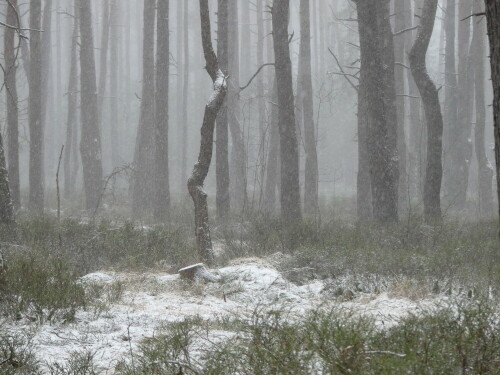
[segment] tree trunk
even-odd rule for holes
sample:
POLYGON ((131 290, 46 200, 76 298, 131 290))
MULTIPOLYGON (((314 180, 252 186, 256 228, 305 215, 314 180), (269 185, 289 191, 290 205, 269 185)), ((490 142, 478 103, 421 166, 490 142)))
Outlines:
MULTIPOLYGON (((391 54, 389 46, 388 33, 390 29, 387 17, 387 2, 380 6, 379 1, 371 0, 356 0, 357 6, 361 55, 361 79, 365 85, 367 115, 367 133, 373 213, 373 218, 380 221, 397 221, 398 217, 397 204, 397 176, 396 121, 391 117, 395 115, 395 109, 393 100, 394 86, 390 89, 391 73, 392 71, 392 84, 394 80, 394 72, 393 67, 388 66, 387 55, 391 54)), ((392 50, 392 62, 394 56, 392 50)), ((390 47, 394 48, 391 42, 390 47)), ((365 98, 364 94, 360 99, 365 98)))
POLYGON ((78 95, 78 48, 79 26, 79 9, 78 0, 74 0, 74 6, 73 29, 71 45, 71 50, 69 79, 67 96, 68 100, 68 106, 66 130, 66 138, 64 152, 64 162, 63 166, 64 172, 64 195, 68 200, 74 191, 74 182, 72 178, 72 170, 71 159, 74 157, 73 152, 73 140, 77 131, 77 117, 78 95))
POLYGON ((7 172, 5 156, 2 136, 0 132, 0 224, 9 224, 14 223, 14 209, 11 198, 9 186, 8 172, 7 172))
POLYGON ((44 204, 43 162, 43 140, 42 99, 42 53, 41 34, 39 30, 41 29, 41 0, 30 0, 30 68, 29 70, 30 74, 28 82, 29 86, 29 103, 28 107, 29 115, 30 148, 29 167, 29 202, 30 208, 38 212, 43 212, 44 204))
MULTIPOLYGON (((8 152, 8 172, 9 182, 12 200, 14 207, 17 211, 21 207, 20 188, 19 161, 19 139, 18 116, 18 100, 16 76, 17 68, 16 61, 15 30, 11 28, 4 28, 4 55, 5 59, 4 76, 4 80, 6 96, 7 118, 8 152)), ((18 25, 16 13, 17 13, 17 0, 11 0, 7 6, 6 24, 14 26, 18 25)))
POLYGON ((441 219, 441 214, 440 195, 442 175, 442 144, 443 122, 437 88, 430 78, 427 72, 426 63, 426 56, 431 36, 433 31, 437 8, 438 0, 425 0, 423 7, 418 34, 409 55, 412 74, 418 87, 423 101, 426 118, 427 128, 427 164, 424 191, 424 214, 427 222, 441 219))
POLYGON ((119 48, 121 39, 120 36, 121 32, 119 22, 120 19, 121 21, 119 0, 111 0, 111 17, 115 20, 111 26, 111 34, 110 38, 111 42, 110 51, 110 104, 110 124, 109 129, 110 133, 111 159, 112 168, 118 167, 120 160, 118 121, 119 77, 119 48))
POLYGON ((240 99, 240 84, 239 80, 240 76, 239 45, 238 16, 238 0, 230 0, 228 8, 229 21, 228 24, 229 29, 228 46, 228 71, 229 75, 228 82, 227 109, 228 107, 228 121, 231 135, 232 145, 232 167, 231 180, 234 186, 232 189, 234 195, 231 198, 233 208, 239 213, 244 213, 247 202, 247 184, 246 161, 246 148, 244 142, 244 137, 240 120, 241 116, 240 99))
POLYGON ((182 71, 183 73, 183 89, 182 93, 181 116, 182 136, 181 143, 182 147, 181 154, 181 181, 186 181, 187 177, 187 155, 189 142, 188 139, 189 132, 188 131, 188 103, 189 84, 190 62, 189 30, 189 10, 188 6, 189 0, 184 2, 183 31, 183 46, 184 50, 182 71))
MULTIPOLYGON (((259 166, 259 211, 262 207, 262 201, 264 190, 265 171, 266 161, 266 135, 267 131, 266 126, 267 120, 266 118, 265 107, 264 76, 263 74, 259 74, 257 78, 257 98, 259 130, 259 153, 257 162, 259 166)), ((257 0, 257 64, 260 68, 264 63, 264 0, 257 0)))
POLYGON ((300 49, 299 56, 301 67, 301 76, 299 77, 301 89, 300 91, 301 95, 298 99, 301 103, 304 129, 304 142, 306 157, 305 163, 304 210, 304 214, 318 214, 319 209, 318 202, 318 164, 314 118, 312 77, 311 66, 311 48, 310 41, 311 37, 310 30, 310 15, 309 0, 301 0, 300 5, 300 49))
POLYGON ((494 96, 493 105, 494 121, 495 150, 497 185, 497 192, 500 202, 500 3, 496 0, 485 0, 486 8, 486 14, 488 26, 488 33, 490 44, 490 51, 491 71, 494 96))
POLYGON ((210 233, 207 202, 207 195, 203 188, 204 182, 209 170, 211 162, 213 147, 213 138, 216 118, 219 110, 224 100, 226 93, 226 79, 223 73, 219 68, 217 58, 212 46, 210 19, 208 4, 208 0, 200 0, 201 36, 207 71, 213 83, 213 92, 206 106, 201 131, 201 139, 198 160, 193 169, 191 176, 188 181, 188 190, 193 200, 195 209, 195 227, 198 251, 200 258, 210 265, 214 264, 214 257, 210 233))
MULTIPOLYGON (((111 20, 110 15, 110 5, 109 0, 101 0, 102 2, 103 11, 102 18, 103 18, 100 51, 99 84, 98 88, 99 102, 99 112, 98 116, 101 123, 100 126, 102 132, 102 125, 104 121, 103 116, 103 110, 106 92, 107 75, 108 47, 109 43, 110 23, 111 20)), ((111 66, 111 70, 117 69, 117 66, 111 66)))
POLYGON ((282 220, 286 223, 293 223, 301 220, 301 211, 299 177, 298 141, 297 142, 295 111, 294 110, 294 99, 292 79, 292 70, 290 56, 288 30, 289 8, 289 0, 275 0, 273 4, 272 13, 273 36, 275 57, 275 68, 277 84, 279 123, 281 166, 281 214, 282 220))
MULTIPOLYGON (((216 127, 216 180, 217 184, 216 201, 217 217, 222 220, 227 219, 230 209, 229 176, 228 141, 228 126, 227 97, 223 103, 218 113, 216 127)), ((217 54, 219 63, 219 67, 223 73, 227 75, 228 71, 228 0, 218 0, 217 27, 217 54)))
MULTIPOLYGON (((358 94, 357 134, 358 136, 358 161, 357 184, 357 217, 361 220, 367 220, 372 218, 372 197, 371 192, 370 169, 368 146, 368 124, 367 87, 364 76, 361 76, 359 81, 358 94)), ((365 58, 362 53, 362 64, 365 58)))
POLYGON ((279 139, 279 118, 277 102, 277 88, 276 79, 274 79, 274 83, 271 92, 270 126, 269 124, 270 130, 269 151, 266 164, 267 169, 266 174, 266 181, 264 195, 264 208, 267 213, 274 213, 276 202, 276 190, 278 186, 280 142, 279 139))
POLYGON ((156 0, 145 0, 144 5, 143 57, 142 92, 141 100, 140 119, 137 134, 134 161, 134 175, 132 203, 132 208, 135 213, 146 212, 152 208, 153 204, 154 190, 153 186, 154 176, 154 157, 155 153, 154 149, 155 137, 154 129, 155 81, 154 67, 155 63, 154 56, 154 47, 156 0))
MULTIPOLYGON (((474 61, 474 77, 475 99, 476 121, 474 134, 475 144, 475 151, 478 164, 479 208, 481 217, 486 218, 490 218, 493 213, 493 195, 492 190, 493 170, 486 154, 485 147, 485 125, 486 119, 485 86, 485 66, 486 48, 485 44, 486 32, 486 23, 482 20, 473 21, 473 29, 472 54, 474 61)), ((474 14, 484 13, 484 3, 480 0, 474 0, 474 14)))
POLYGON ((102 190, 102 182, 103 176, 98 111, 98 102, 96 82, 96 73, 94 57, 94 51, 92 27, 92 17, 90 1, 80 0, 80 23, 81 41, 80 46, 81 86, 81 123, 82 121, 80 148, 83 170, 83 175, 87 210, 96 209, 102 190))
POLYGON ((169 45, 169 0, 158 0, 157 15, 157 49, 156 74, 155 136, 155 185, 154 216, 157 221, 166 221, 169 215, 170 207, 169 176, 168 139, 169 112, 168 110, 169 102, 169 60, 170 56, 169 45))

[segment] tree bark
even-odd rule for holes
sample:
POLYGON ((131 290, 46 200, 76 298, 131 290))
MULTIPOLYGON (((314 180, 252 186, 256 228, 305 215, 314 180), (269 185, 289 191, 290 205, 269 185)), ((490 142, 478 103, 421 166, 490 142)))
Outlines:
POLYGON ((3 144, 3 138, 0 132, 0 224, 10 224, 14 223, 14 209, 10 193, 8 175, 3 144))
POLYGON ((168 107, 169 105, 169 60, 170 56, 169 45, 169 0, 158 0, 157 15, 157 49, 156 72, 156 95, 155 118, 155 187, 154 216, 157 221, 165 221, 169 218, 170 204, 169 179, 168 137, 169 115, 168 107))
MULTIPOLYGON (((101 123, 100 126, 101 131, 102 131, 104 119, 103 118, 103 110, 106 92, 107 75, 108 61, 108 50, 111 18, 110 17, 110 5, 109 0, 102 0, 102 18, 103 18, 101 39, 100 48, 99 84, 98 88, 99 102, 99 112, 98 116, 101 123)), ((111 70, 117 69, 117 66, 111 66, 111 70)))
POLYGON ((276 79, 273 79, 274 83, 271 92, 270 126, 269 154, 268 152, 266 167, 266 181, 264 195, 264 210, 268 213, 273 213, 276 205, 276 190, 278 186, 279 166, 280 142, 279 137, 279 122, 278 105, 276 104, 278 101, 277 96, 276 79))
POLYGON ((81 123, 82 121, 80 148, 83 170, 83 175, 87 210, 96 209, 102 190, 102 182, 103 176, 98 111, 98 102, 96 82, 96 73, 94 55, 94 46, 93 42, 91 5, 90 1, 84 0, 79 0, 80 10, 80 25, 81 41, 80 45, 81 87, 81 123))
POLYGON ((488 33, 490 44, 490 53, 491 71, 494 96, 493 104, 494 122, 495 150, 497 185, 497 192, 500 202, 500 3, 496 0, 485 0, 486 8, 486 15, 488 27, 488 33))
POLYGON ((140 119, 137 134, 134 161, 134 174, 132 204, 133 211, 136 213, 149 211, 153 205, 154 190, 153 186, 154 176, 154 145, 155 141, 154 124, 155 79, 154 68, 155 63, 154 56, 155 17, 156 11, 156 0, 145 0, 143 16, 144 21, 143 42, 143 52, 142 93, 141 100, 140 119))
POLYGON ((111 44, 110 49, 110 97, 110 124, 109 128, 111 152, 111 158, 112 168, 118 167, 120 160, 118 121, 119 77, 119 48, 121 40, 120 36, 121 32, 120 27, 119 20, 121 20, 120 13, 121 8, 120 7, 119 0, 111 0, 111 16, 114 21, 111 26, 110 35, 111 44))
POLYGON ((42 109, 42 58, 41 33, 37 30, 41 30, 41 0, 30 0, 30 64, 28 84, 29 84, 29 106, 28 104, 29 118, 30 148, 29 167, 29 204, 31 209, 38 212, 43 212, 44 204, 43 163, 43 132, 42 109))
MULTIPOLYGON (((5 60, 4 75, 4 80, 6 96, 7 118, 8 154, 8 174, 12 201, 15 209, 17 210, 21 207, 20 188, 19 157, 19 139, 18 116, 18 100, 16 74, 17 70, 16 59, 16 51, 15 40, 16 30, 9 28, 4 28, 4 56, 5 60)), ((17 0, 11 0, 7 6, 6 24, 19 27, 16 14, 17 10, 17 0)))
MULTIPOLYGON (((373 218, 379 221, 397 221, 398 217, 397 202, 397 183, 398 179, 397 168, 397 122, 393 116, 395 116, 394 87, 394 65, 388 65, 388 57, 391 53, 392 44, 389 36, 390 26, 387 14, 388 1, 381 6, 378 0, 356 0, 357 7, 361 55, 361 79, 365 85, 367 122, 368 157, 370 168, 370 179, 372 196, 373 218)), ((392 51, 392 62, 394 62, 394 56, 392 51)), ((360 99, 365 98, 364 94, 360 99)))
POLYGON ((318 214, 319 209, 318 202, 318 161, 316 145, 315 125, 314 120, 313 95, 311 64, 311 48, 310 41, 311 37, 310 28, 310 13, 309 0, 301 0, 300 5, 300 49, 299 56, 301 67, 301 76, 299 77, 301 90, 300 91, 301 96, 297 99, 302 103, 302 121, 304 128, 304 142, 306 157, 305 163, 304 196, 304 214, 318 214))
MULTIPOLYGON (((493 193, 492 191, 493 169, 487 157, 485 149, 485 125, 486 119, 485 86, 485 73, 484 68, 486 53, 485 39, 486 37, 486 21, 478 19, 473 22, 473 32, 472 51, 474 70, 475 103, 476 119, 475 129, 474 133, 476 158, 478 163, 478 179, 479 209, 481 217, 486 218, 490 218, 493 213, 493 193)), ((484 5, 483 0, 474 0, 474 14, 484 13, 484 5)))
POLYGON ((275 57, 275 68, 277 84, 279 123, 281 167, 281 214, 282 220, 286 223, 291 223, 300 221, 302 216, 301 211, 299 176, 298 142, 297 140, 292 77, 292 70, 290 56, 288 30, 289 8, 290 7, 289 0, 275 0, 273 4, 272 13, 273 36, 275 57))
POLYGON ((423 101, 426 118, 427 128, 427 164, 424 191, 424 214, 427 222, 441 219, 441 214, 440 195, 442 175, 442 144, 443 122, 437 88, 428 75, 425 60, 431 36, 433 31, 437 8, 438 0, 425 0, 422 11, 418 34, 409 55, 410 61, 411 71, 419 90, 423 101))
POLYGON ((64 174, 64 194, 65 198, 69 198, 73 194, 75 186, 72 177, 74 172, 72 169, 71 160, 74 155, 74 141, 77 131, 77 126, 78 86, 78 50, 79 28, 79 9, 78 0, 74 0, 74 5, 73 30, 71 44, 71 52, 68 91, 67 95, 68 101, 68 107, 66 129, 66 138, 64 152, 64 162, 63 166, 64 174))
MULTIPOLYGON (((227 97, 223 103, 218 113, 216 125, 216 181, 217 185, 216 200, 217 217, 222 220, 226 219, 230 212, 229 173, 228 142, 228 128, 227 97)), ((222 72, 227 75, 228 71, 228 0, 218 0, 217 27, 217 53, 219 65, 222 72)))
POLYGON ((189 132, 188 131, 188 100, 189 84, 190 62, 189 30, 189 10, 188 5, 189 1, 184 1, 183 32, 183 47, 184 49, 182 70, 183 74, 183 89, 182 93, 181 116, 182 136, 181 143, 182 147, 181 154, 181 181, 186 181, 187 177, 187 155, 189 142, 188 139, 189 132))
POLYGON ((219 68, 217 57, 212 47, 210 19, 208 4, 208 0, 200 0, 201 36, 207 71, 213 83, 213 92, 205 108, 203 123, 201 129, 201 140, 198 160, 193 169, 191 176, 188 181, 188 190, 193 200, 195 211, 195 225, 198 253, 201 259, 211 266, 214 262, 214 257, 210 233, 207 200, 207 195, 203 188, 204 182, 209 170, 212 158, 214 130, 217 114, 223 102, 227 90, 226 79, 223 73, 219 68))

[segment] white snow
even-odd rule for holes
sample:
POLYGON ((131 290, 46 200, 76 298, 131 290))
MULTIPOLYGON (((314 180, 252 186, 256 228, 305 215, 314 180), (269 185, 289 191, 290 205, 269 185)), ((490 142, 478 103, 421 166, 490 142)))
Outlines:
MULTIPOLYGON (((308 284, 299 286, 289 282, 272 266, 262 259, 250 258, 233 261, 229 266, 213 271, 221 277, 221 282, 191 285, 181 280, 178 276, 164 273, 135 273, 101 272, 89 274, 81 278, 81 283, 106 284, 121 281, 125 290, 122 300, 99 312, 90 310, 77 312, 75 322, 67 324, 46 324, 37 326, 30 322, 10 323, 10 329, 32 332, 38 358, 46 362, 64 362, 73 351, 89 350, 96 353, 95 358, 98 365, 112 374, 116 363, 135 349, 142 339, 152 336, 162 323, 177 321, 190 317, 199 316, 209 320, 229 315, 243 317, 257 307, 268 308, 286 307, 290 311, 299 315, 315 307, 347 309, 374 317, 381 326, 395 324, 397 320, 409 313, 418 313, 419 309, 431 306, 434 300, 415 301, 391 298, 385 293, 377 295, 366 295, 350 302, 337 302, 322 294, 326 281, 315 280, 308 284)), ((219 332, 219 336, 224 336, 224 332, 219 332)))

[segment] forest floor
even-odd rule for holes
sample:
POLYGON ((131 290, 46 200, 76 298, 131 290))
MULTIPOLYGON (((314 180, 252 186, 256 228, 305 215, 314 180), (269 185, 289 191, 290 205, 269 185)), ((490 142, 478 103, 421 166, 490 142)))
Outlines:
MULTIPOLYGON (((105 287, 108 291, 101 304, 87 311, 78 311, 73 322, 67 323, 44 324, 20 322, 8 326, 12 330, 21 330, 30 335, 36 357, 47 366, 54 363, 65 363, 77 352, 91 353, 94 364, 102 373, 111 374, 118 361, 132 358, 142 340, 153 336, 166 323, 177 322, 187 318, 198 318, 214 322, 224 318, 250 319, 255 311, 287 311, 289 317, 300 317, 313 309, 335 310, 373 318, 379 327, 389 327, 397 323, 402 317, 445 305, 450 298, 443 296, 427 296, 416 299, 410 299, 397 293, 395 285, 392 291, 375 294, 361 293, 344 301, 332 298, 332 280, 314 280, 299 286, 287 280, 272 264, 281 254, 277 254, 267 259, 255 258, 235 259, 227 266, 214 271, 222 281, 217 283, 200 283, 190 284, 180 279, 179 275, 158 272, 138 273, 116 272, 98 272, 85 275, 80 280, 85 286, 94 288, 105 287)), ((211 331, 199 337, 201 347, 210 346, 213 341, 231 337, 231 333, 214 327, 211 331)), ((337 287, 342 284, 342 280, 334 282, 337 287)))

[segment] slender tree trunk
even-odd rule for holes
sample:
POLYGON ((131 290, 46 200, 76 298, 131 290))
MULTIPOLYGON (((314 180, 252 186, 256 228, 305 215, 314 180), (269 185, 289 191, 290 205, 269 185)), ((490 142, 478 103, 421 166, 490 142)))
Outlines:
POLYGON ((288 36, 289 0, 275 0, 273 4, 272 13, 273 35, 275 58, 275 67, 277 83, 279 122, 281 165, 281 212, 282 220, 286 223, 296 222, 301 220, 301 211, 299 177, 298 141, 297 140, 292 77, 292 72, 288 36))
MULTIPOLYGON (((408 184, 407 161, 407 153, 405 129, 406 110, 405 93, 406 70, 405 66, 407 50, 406 41, 406 36, 402 34, 394 36, 394 44, 395 50, 394 54, 396 62, 395 69, 395 73, 397 117, 398 128, 397 131, 397 144, 399 163, 399 175, 398 208, 408 210, 408 184)), ((400 32, 406 28, 405 11, 405 5, 403 0, 394 0, 395 26, 395 33, 400 32)))
POLYGON ((29 165, 29 202, 30 208, 38 212, 43 212, 44 204, 43 161, 43 142, 42 97, 43 93, 42 88, 42 51, 41 34, 39 30, 41 29, 41 0, 30 0, 30 74, 28 82, 29 86, 29 109, 30 152, 29 165))
MULTIPOLYGON (((474 70, 474 77, 475 99, 476 122, 474 134, 475 144, 475 151, 478 164, 479 208, 481 217, 490 218, 493 213, 493 194, 492 190, 493 174, 493 170, 486 154, 485 147, 485 125, 486 119, 485 86, 485 58, 487 54, 485 45, 486 33, 486 23, 482 20, 473 21, 473 32, 472 51, 474 70)), ((484 5, 483 0, 474 0, 474 14, 484 13, 484 5)))
POLYGON ((79 6, 77 2, 79 0, 74 0, 74 6, 73 29, 71 46, 70 67, 68 89, 67 97, 68 99, 68 107, 66 129, 66 139, 64 151, 64 160, 63 164, 64 176, 64 194, 65 198, 69 198, 74 192, 74 182, 72 178, 72 169, 71 160, 73 156, 73 150, 74 144, 73 140, 77 131, 78 81, 78 48, 79 26, 79 6))
POLYGON ((247 201, 247 184, 246 161, 246 149, 244 141, 244 137, 240 120, 241 116, 240 99, 240 68, 239 53, 238 8, 238 0, 230 0, 228 8, 229 19, 228 26, 229 30, 228 45, 228 74, 229 72, 227 101, 228 115, 228 120, 232 143, 232 152, 231 181, 233 185, 232 189, 233 193, 231 200, 233 209, 240 213, 245 212, 247 201))
POLYGON ((188 190, 193 200, 195 209, 195 226, 197 243, 199 256, 211 266, 214 262, 214 257, 210 233, 207 202, 207 195, 203 188, 204 182, 210 167, 213 149, 213 140, 215 125, 217 114, 224 100, 227 88, 225 75, 219 68, 217 58, 212 46, 210 20, 208 4, 208 0, 200 0, 200 10, 202 43, 206 64, 206 69, 213 82, 213 93, 209 101, 206 106, 201 131, 201 140, 198 160, 188 181, 188 190))
POLYGON ((170 204, 169 177, 168 138, 169 113, 168 109, 169 103, 169 60, 170 56, 169 45, 169 0, 158 0, 157 15, 157 49, 156 72, 156 95, 155 118, 155 180, 155 198, 153 206, 155 219, 159 221, 165 221, 169 218, 170 204))
POLYGON ((101 142, 99 129, 98 106, 98 102, 96 82, 96 71, 95 67, 92 26, 92 15, 90 2, 85 0, 80 0, 80 25, 81 41, 80 45, 81 87, 81 123, 82 121, 81 133, 80 150, 83 168, 83 175, 87 210, 96 209, 102 190, 102 182, 103 176, 101 150, 101 142))
POLYGON ((110 50, 110 97, 110 124, 109 128, 110 134, 111 158, 112 168, 116 168, 120 162, 119 137, 118 127, 119 119, 118 113, 119 81, 119 48, 121 40, 120 36, 121 32, 119 22, 121 19, 120 13, 121 9, 120 4, 120 0, 111 0, 111 16, 114 21, 111 25, 110 36, 111 43, 110 50))
MULTIPOLYGON (((8 174, 12 201, 15 209, 17 210, 21 207, 20 192, 19 157, 19 140, 18 117, 18 100, 16 74, 17 71, 15 37, 16 31, 11 28, 4 28, 4 56, 5 60, 4 75, 4 80, 6 96, 7 118, 8 152, 8 174)), ((17 0, 11 0, 7 6, 6 24, 15 26, 18 24, 16 15, 17 11, 17 0)))
POLYGON ((182 147, 181 152, 182 157, 181 160, 181 181, 186 181, 187 177, 187 153, 189 144, 188 139, 189 132, 188 131, 188 102, 189 84, 190 62, 189 28, 189 15, 188 0, 184 2, 183 39, 184 54, 182 70, 183 74, 183 85, 181 111, 182 136, 181 143, 182 147))
MULTIPOLYGON (((217 217, 222 220, 226 219, 229 214, 230 208, 229 177, 228 140, 228 126, 227 97, 221 107, 217 116, 216 133, 216 180, 217 184, 216 201, 217 217)), ((217 25, 217 52, 219 67, 223 73, 227 75, 228 69, 228 0, 218 0, 217 25)))
MULTIPOLYGON (((396 122, 392 117, 395 113, 392 100, 394 91, 389 89, 392 71, 392 85, 394 81, 394 69, 388 66, 387 55, 391 54, 389 47, 393 48, 392 43, 388 44, 388 35, 386 14, 388 3, 384 2, 382 7, 378 1, 372 0, 356 0, 357 6, 361 53, 361 79, 365 86, 365 95, 360 96, 360 100, 366 98, 367 137, 370 171, 370 177, 372 196, 373 218, 380 221, 394 221, 398 220, 397 201, 397 176, 396 122)), ((394 56, 392 51, 392 62, 394 56)))
POLYGON ((486 15, 488 27, 488 33, 490 45, 490 50, 491 72, 493 86, 494 96, 493 104, 494 122, 495 150, 497 185, 497 192, 500 202, 500 3, 496 0, 485 0, 486 8, 486 15))
POLYGON ((424 105, 427 127, 427 164, 424 191, 424 214, 427 222, 441 219, 441 213, 440 196, 442 176, 442 144, 443 122, 437 88, 428 75, 426 65, 426 55, 434 26, 438 2, 438 0, 425 0, 423 7, 418 34, 409 56, 412 74, 419 89, 424 105))
POLYGON ((277 102, 278 102, 277 96, 276 79, 274 79, 273 87, 271 91, 272 95, 271 94, 270 124, 269 126, 270 130, 269 151, 266 164, 266 181, 264 195, 264 208, 266 212, 270 213, 274 212, 276 203, 276 190, 278 186, 279 166, 280 140, 279 142, 279 118, 277 102))
MULTIPOLYGON (((111 18, 110 17, 110 5, 109 0, 102 0, 102 20, 102 30, 100 48, 99 84, 98 88, 99 100, 99 121, 101 122, 100 127, 102 131, 102 123, 104 122, 103 115, 103 110, 106 92, 107 75, 108 61, 108 50, 111 18)), ((117 66, 111 66, 111 70, 117 69, 117 66)))
POLYGON ((447 5, 445 15, 446 20, 445 24, 446 28, 445 67, 445 91, 444 114, 444 163, 446 172, 444 178, 444 189, 447 201, 452 199, 450 191, 451 179, 449 175, 451 174, 451 165, 454 163, 452 151, 454 147, 454 140, 453 129, 456 125, 458 121, 457 113, 458 101, 458 97, 457 93, 458 87, 456 69, 456 55, 455 51, 456 37, 456 0, 447 0, 447 5))
POLYGON ((11 224, 15 222, 14 215, 14 208, 10 194, 8 174, 6 166, 5 153, 4 154, 3 138, 0 132, 0 224, 11 224))
POLYGON ((154 47, 156 0, 144 0, 143 64, 142 63, 143 71, 141 105, 140 120, 137 133, 136 144, 134 159, 134 178, 132 202, 132 206, 134 213, 148 211, 153 205, 154 190, 153 186, 154 176, 154 145, 155 141, 154 124, 155 77, 154 72, 154 47))
POLYGON ((301 113, 303 117, 305 150, 306 156, 305 164, 304 209, 304 213, 309 214, 317 214, 319 209, 318 202, 318 160, 316 146, 316 140, 314 119, 313 94, 311 64, 311 48, 310 41, 311 37, 310 30, 310 15, 309 0, 301 0, 300 5, 300 50, 299 57, 302 67, 302 74, 299 78, 301 87, 301 97, 298 97, 302 104, 302 109, 301 113))
MULTIPOLYGON (((259 129, 259 152, 258 156, 259 174, 259 211, 262 207, 262 201, 264 189, 264 185, 266 160, 266 125, 267 121, 266 117, 265 108, 264 76, 264 75, 260 74, 257 78, 257 98, 259 129)), ((260 68, 264 63, 264 0, 257 0, 257 64, 260 68)))

